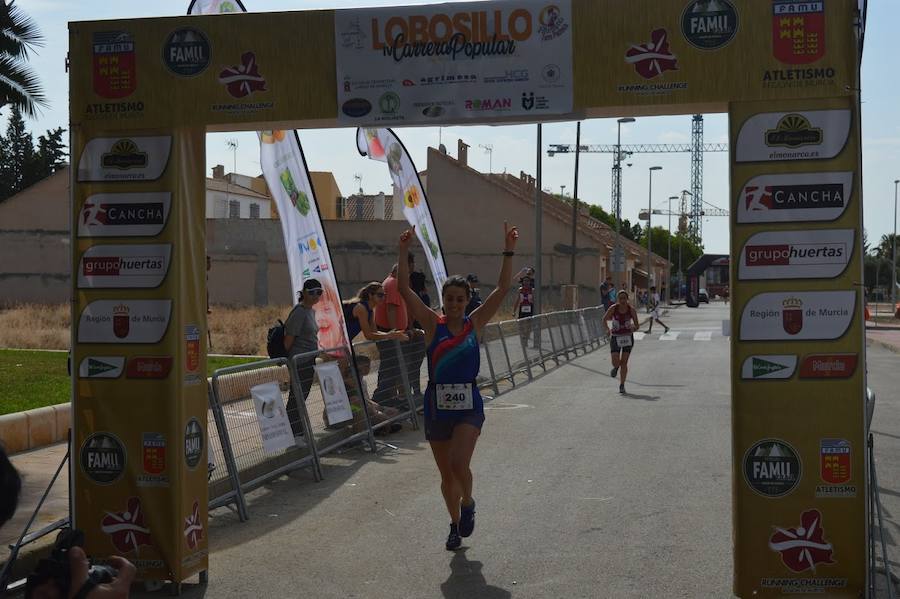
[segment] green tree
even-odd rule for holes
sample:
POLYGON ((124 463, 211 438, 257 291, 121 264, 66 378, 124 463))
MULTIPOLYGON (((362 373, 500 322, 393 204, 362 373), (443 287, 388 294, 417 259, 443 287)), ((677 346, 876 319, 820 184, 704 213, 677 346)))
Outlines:
POLYGON ((39 136, 37 155, 41 176, 47 176, 55 172, 66 165, 67 152, 65 144, 62 137, 65 131, 62 127, 57 127, 56 129, 48 130, 45 135, 39 136))
POLYGON ((0 36, 0 108, 9 105, 17 108, 30 117, 36 116, 39 106, 46 106, 47 102, 39 80, 35 72, 27 63, 29 52, 42 45, 43 39, 35 22, 21 11, 15 4, 15 0, 0 0, 0 28, 3 32, 0 36))

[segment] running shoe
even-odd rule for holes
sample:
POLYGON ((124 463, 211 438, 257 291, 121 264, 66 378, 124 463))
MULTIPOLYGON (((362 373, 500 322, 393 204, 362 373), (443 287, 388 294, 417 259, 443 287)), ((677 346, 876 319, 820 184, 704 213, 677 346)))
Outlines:
POLYGON ((447 540, 445 544, 445 548, 450 551, 458 549, 461 545, 462 542, 459 533, 457 524, 451 523, 450 526, 450 531, 447 540))
POLYGON ((619 393, 624 395, 626 392, 624 384, 620 384, 619 389, 619 393))
POLYGON ((667 334, 669 331, 669 327, 665 327, 665 333, 667 334))
POLYGON ((475 502, 473 498, 471 505, 467 506, 461 504, 460 516, 460 520, 458 528, 461 537, 469 537, 473 533, 475 525, 475 502))
POLYGON ((614 378, 616 377, 618 373, 619 367, 615 367, 611 369, 610 374, 611 377, 614 378))

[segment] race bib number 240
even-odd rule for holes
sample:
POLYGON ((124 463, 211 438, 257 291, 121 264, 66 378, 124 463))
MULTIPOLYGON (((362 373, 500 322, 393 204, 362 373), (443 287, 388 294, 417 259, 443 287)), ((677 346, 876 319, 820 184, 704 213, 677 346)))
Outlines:
POLYGON ((456 411, 471 410, 474 408, 472 386, 471 384, 438 384, 436 387, 436 406, 438 410, 447 410, 456 411))

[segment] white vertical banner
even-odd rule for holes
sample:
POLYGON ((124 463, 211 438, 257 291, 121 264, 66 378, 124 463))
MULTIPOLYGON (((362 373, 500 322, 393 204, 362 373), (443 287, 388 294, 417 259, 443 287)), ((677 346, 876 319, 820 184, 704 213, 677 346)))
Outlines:
POLYGON ((357 128, 357 150, 364 156, 387 163, 396 192, 402 193, 403 203, 403 213, 407 221, 416 227, 416 234, 422 246, 438 292, 437 297, 442 302, 441 288, 448 275, 441 246, 428 204, 426 196, 414 164, 406 149, 393 131, 385 128, 357 128))
MULTIPOLYGON (((260 143, 260 164, 270 192, 276 204, 280 218, 292 287, 291 304, 295 303, 305 280, 313 278, 321 282, 324 292, 321 299, 314 307, 319 328, 319 347, 324 350, 349 346, 340 297, 316 199, 299 139, 295 131, 272 130, 258 132, 260 143)), ((248 12, 238 0, 194 0, 188 10, 189 14, 212 14, 232 12, 248 12)))

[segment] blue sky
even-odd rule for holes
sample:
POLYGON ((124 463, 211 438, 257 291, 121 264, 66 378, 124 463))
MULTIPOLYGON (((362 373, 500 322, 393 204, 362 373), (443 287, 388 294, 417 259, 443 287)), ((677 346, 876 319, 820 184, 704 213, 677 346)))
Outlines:
MULTIPOLYGON (((869 15, 863 66, 863 160, 865 224, 871 244, 893 229, 894 179, 900 179, 900 83, 887 62, 895 55, 896 24, 900 22, 900 3, 890 0, 869 0, 869 15)), ((29 125, 36 137, 46 129, 67 124, 68 85, 63 63, 67 49, 67 21, 162 16, 185 13, 187 0, 116 0, 17 0, 17 5, 36 20, 47 42, 31 60, 45 87, 51 106, 29 125)), ((493 172, 535 172, 535 125, 493 127, 483 126, 398 129, 419 170, 426 167, 426 147, 438 145, 439 136, 454 157, 458 138, 469 144, 469 165, 486 172, 489 167, 489 155, 478 146, 491 144, 493 172)), ((344 195, 356 189, 355 174, 362 176, 362 187, 368 194, 390 189, 390 177, 383 165, 358 156, 353 129, 301 130, 300 137, 311 170, 332 170, 344 195)), ((623 174, 623 215, 635 222, 639 209, 647 207, 649 166, 663 166, 653 177, 653 207, 665 208, 668 197, 689 186, 689 154, 635 155, 623 174)), ((219 163, 233 171, 235 156, 225 142, 237 139, 237 172, 259 174, 258 142, 254 133, 210 134, 207 138, 207 168, 219 163)), ((623 127, 623 143, 687 143, 690 139, 690 115, 667 117, 646 117, 623 127)), ((607 154, 582 154, 579 199, 609 208, 611 156, 607 154)), ((704 200, 728 209, 728 162, 726 153, 706 153, 705 161, 704 200)), ((382 3, 353 0, 244 0, 250 10, 265 11, 355 7, 382 3)), ((572 193, 574 156, 560 155, 551 158, 543 155, 543 187, 558 192, 563 184, 567 195, 572 193)), ((712 216, 704 221, 704 242, 708 252, 728 253, 728 219, 712 216)), ((595 119, 582 124, 582 143, 615 143, 616 128, 615 119, 595 119)), ((543 143, 575 143, 575 123, 544 124, 543 143)), ((705 142, 727 142, 727 117, 722 114, 705 116, 705 142)), ((653 224, 667 226, 668 218, 657 216, 653 224)), ((407 0, 389 4, 423 4, 428 2, 407 0)), ((523 222, 533 216, 522 214, 523 222)), ((1 113, 4 123, 8 108, 1 113)))

